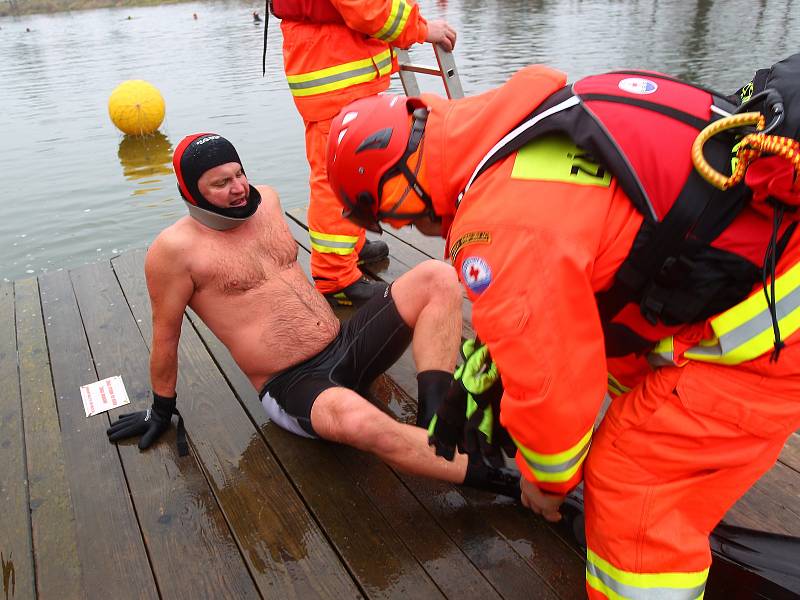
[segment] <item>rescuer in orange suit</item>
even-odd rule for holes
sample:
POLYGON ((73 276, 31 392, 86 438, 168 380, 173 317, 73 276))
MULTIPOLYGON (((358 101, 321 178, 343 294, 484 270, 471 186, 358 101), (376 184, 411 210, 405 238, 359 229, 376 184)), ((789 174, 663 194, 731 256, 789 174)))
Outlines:
POLYGON ((325 168, 325 151, 331 120, 343 106, 354 100, 377 94, 388 88, 391 73, 398 71, 392 47, 407 48, 415 43, 433 42, 450 51, 455 46, 456 32, 443 20, 426 22, 414 0, 272 0, 272 11, 282 22, 284 66, 288 84, 297 108, 305 124, 306 151, 310 169, 310 199, 308 221, 311 246, 311 270, 316 287, 333 305, 360 303, 383 291, 383 286, 362 277, 358 264, 378 261, 388 257, 388 247, 381 241, 365 242, 364 230, 341 217, 341 208, 328 184, 325 168))
MULTIPOLYGON (((655 368, 636 354, 608 359, 597 295, 610 288, 642 225, 643 216, 612 176, 561 133, 537 138, 473 177, 491 148, 553 93, 567 89, 565 75, 538 65, 518 71, 506 84, 477 96, 450 101, 434 96, 361 99, 345 108, 333 122, 328 152, 328 174, 349 218, 370 229, 380 231, 379 220, 398 227, 412 223, 424 233, 446 237, 446 249, 473 303, 473 325, 500 372, 504 389, 499 417, 517 447, 516 460, 522 473, 522 503, 554 522, 565 494, 585 481, 587 553, 587 592, 591 598, 647 597, 656 590, 669 598, 701 598, 711 561, 707 536, 731 506, 775 462, 787 437, 800 426, 800 293, 800 247, 794 219, 773 221, 773 212, 745 208, 720 242, 742 250, 756 266, 764 263, 774 226, 782 251, 770 277, 777 285, 747 284, 742 302, 701 322, 673 328, 648 324, 637 310, 622 312, 627 327, 648 339, 655 368), (618 392, 597 431, 593 428, 608 387, 618 392), (354 152, 363 140, 381 131, 384 139, 371 151, 354 152), (744 335, 732 351, 724 346, 732 333, 744 335), (753 235, 734 237, 740 226, 752 227, 753 235)), ((781 199, 800 204, 800 183, 790 167, 781 199)), ((626 84, 636 94, 650 94, 654 80, 643 79, 626 84)), ((798 124, 799 95, 786 113, 798 124)))

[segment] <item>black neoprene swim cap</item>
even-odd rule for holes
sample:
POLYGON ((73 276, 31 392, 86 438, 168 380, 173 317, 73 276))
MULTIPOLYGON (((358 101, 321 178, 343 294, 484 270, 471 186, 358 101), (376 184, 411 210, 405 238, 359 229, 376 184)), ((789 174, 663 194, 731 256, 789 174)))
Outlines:
POLYGON ((235 227, 254 214, 260 204, 261 198, 257 189, 250 184, 247 203, 244 207, 222 209, 212 204, 199 192, 198 182, 203 173, 215 167, 232 162, 240 165, 244 171, 239 155, 233 145, 226 139, 216 133, 200 133, 187 136, 178 144, 173 157, 173 165, 178 183, 179 192, 187 204, 191 216, 206 225, 215 229, 223 230, 235 227))

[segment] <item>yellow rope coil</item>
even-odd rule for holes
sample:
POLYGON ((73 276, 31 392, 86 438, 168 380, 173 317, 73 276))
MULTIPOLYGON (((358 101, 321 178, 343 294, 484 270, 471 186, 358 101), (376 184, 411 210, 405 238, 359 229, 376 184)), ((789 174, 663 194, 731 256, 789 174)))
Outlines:
POLYGON ((725 190, 739 182, 743 176, 746 166, 743 160, 739 160, 736 170, 730 177, 726 177, 714 169, 706 160, 703 153, 703 148, 706 142, 719 133, 726 130, 746 126, 756 126, 759 130, 764 128, 764 118, 759 112, 748 112, 725 117, 705 127, 696 138, 692 146, 691 157, 695 168, 703 178, 718 189, 725 190))

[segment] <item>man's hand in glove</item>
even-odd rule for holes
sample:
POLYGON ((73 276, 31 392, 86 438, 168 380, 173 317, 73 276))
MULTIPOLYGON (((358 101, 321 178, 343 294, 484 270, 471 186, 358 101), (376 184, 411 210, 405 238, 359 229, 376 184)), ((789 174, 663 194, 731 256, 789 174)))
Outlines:
POLYGON ((461 383, 468 393, 466 411, 467 420, 459 444, 459 449, 468 454, 491 450, 495 422, 498 417, 492 410, 493 406, 499 407, 499 403, 503 390, 498 371, 489 354, 488 347, 475 340, 469 340, 463 343, 466 348, 470 343, 472 351, 464 353, 467 358, 464 365, 461 383))
POLYGON ((456 448, 460 442, 463 434, 463 428, 466 421, 467 401, 468 394, 461 382, 461 378, 464 372, 466 361, 475 350, 475 340, 467 340, 462 344, 461 352, 465 362, 457 367, 453 375, 453 381, 447 396, 440 405, 428 426, 428 439, 429 445, 433 446, 437 456, 441 456, 448 460, 453 460, 456 448))
MULTIPOLYGON (((466 417, 467 391, 454 380, 446 397, 431 420, 428 429, 428 444, 434 447, 437 456, 441 456, 451 462, 454 458, 456 448, 461 438, 466 417)), ((461 368, 456 369, 456 378, 461 368)))
POLYGON ((430 423, 428 428, 429 444, 435 447, 436 454, 452 461, 456 447, 465 452, 464 428, 468 418, 475 412, 477 405, 473 396, 489 389, 499 378, 498 372, 488 355, 488 348, 475 339, 464 341, 461 346, 462 364, 456 368, 453 377, 454 381, 447 396, 430 423))
POLYGON ((188 454, 188 447, 186 443, 182 420, 176 408, 176 396, 166 397, 153 393, 153 404, 149 409, 120 415, 118 421, 112 424, 107 430, 108 439, 112 443, 134 436, 140 435, 138 446, 140 450, 147 449, 169 428, 172 414, 177 414, 179 418, 179 428, 178 443, 179 455, 183 456, 188 454))

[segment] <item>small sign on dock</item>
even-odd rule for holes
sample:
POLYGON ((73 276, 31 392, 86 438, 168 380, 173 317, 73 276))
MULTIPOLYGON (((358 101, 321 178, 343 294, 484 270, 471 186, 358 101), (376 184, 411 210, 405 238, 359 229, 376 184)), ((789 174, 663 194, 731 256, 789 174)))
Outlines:
POLYGON ((124 384, 122 380, 121 376, 114 376, 89 384, 81 386, 80 390, 86 414, 86 418, 118 407, 130 403, 124 384))

